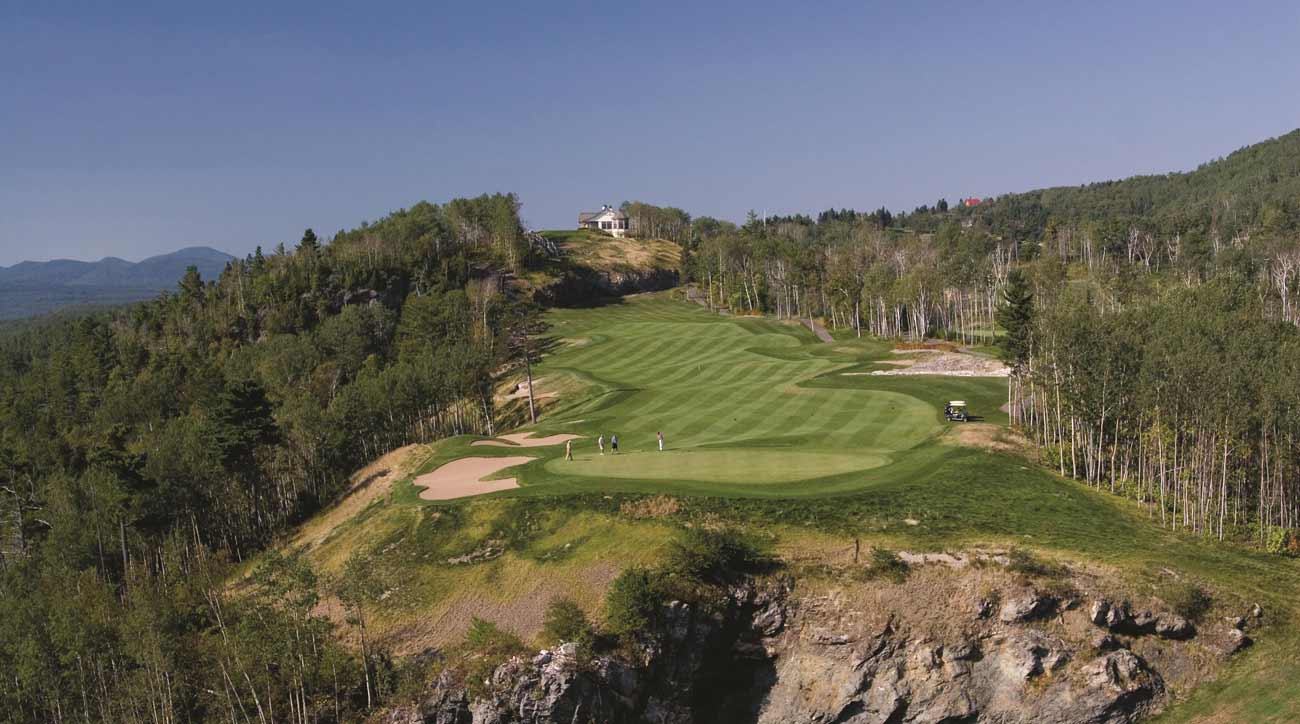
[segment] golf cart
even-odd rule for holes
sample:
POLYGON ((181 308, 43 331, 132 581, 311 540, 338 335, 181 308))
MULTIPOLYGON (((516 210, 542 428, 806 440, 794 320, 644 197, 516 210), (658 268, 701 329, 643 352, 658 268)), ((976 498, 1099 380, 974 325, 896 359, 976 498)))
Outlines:
POLYGON ((968 410, 964 401, 949 401, 945 407, 945 417, 948 421, 963 422, 968 421, 968 410))

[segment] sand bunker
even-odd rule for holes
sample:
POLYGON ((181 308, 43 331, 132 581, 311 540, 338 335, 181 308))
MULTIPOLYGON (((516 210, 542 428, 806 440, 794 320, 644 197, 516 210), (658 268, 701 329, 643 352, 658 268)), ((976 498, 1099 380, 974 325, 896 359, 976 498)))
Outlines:
MULTIPOLYGON (((872 371, 871 375, 929 375, 971 377, 1007 377, 1010 373, 1010 369, 998 360, 975 355, 937 351, 912 360, 892 360, 888 363, 911 362, 907 366, 900 369, 882 370, 872 371)), ((922 350, 907 350, 912 353, 922 350)))
POLYGON ((532 432, 500 435, 498 440, 482 440, 471 443, 472 446, 517 447, 541 447, 561 444, 569 440, 579 439, 583 436, 568 434, 558 434, 540 438, 534 438, 532 432))
POLYGON ((519 486, 515 477, 495 480, 482 479, 504 469, 532 461, 533 457, 515 456, 510 457, 474 457, 464 458, 447 463, 432 471, 414 479, 413 485, 426 488, 418 496, 425 500, 445 500, 515 488, 519 486))

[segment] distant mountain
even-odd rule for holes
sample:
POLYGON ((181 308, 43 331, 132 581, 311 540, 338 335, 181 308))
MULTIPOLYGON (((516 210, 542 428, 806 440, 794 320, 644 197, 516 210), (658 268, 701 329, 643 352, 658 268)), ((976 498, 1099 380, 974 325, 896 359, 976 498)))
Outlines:
POLYGON ((61 259, 47 262, 22 262, 9 267, 0 267, 0 319, 14 319, 32 316, 75 305, 121 304, 148 298, 175 287, 189 266, 196 266, 204 279, 215 279, 234 257, 218 250, 206 247, 192 247, 134 262, 110 256, 94 262, 61 259))

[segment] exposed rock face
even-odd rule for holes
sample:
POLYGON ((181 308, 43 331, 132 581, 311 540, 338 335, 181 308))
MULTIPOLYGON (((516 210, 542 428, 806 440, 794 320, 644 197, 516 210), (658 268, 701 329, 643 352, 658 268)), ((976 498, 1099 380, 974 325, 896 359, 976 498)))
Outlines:
POLYGON ((1098 599, 1089 608, 1089 618, 1095 624, 1119 633, 1134 635, 1154 634, 1162 638, 1171 639, 1186 639, 1196 635, 1195 627, 1184 618, 1172 613, 1153 613, 1149 611, 1141 611, 1135 614, 1131 612, 1129 604, 1125 602, 1114 604, 1104 599, 1098 599))
POLYGON ((652 269, 641 271, 606 271, 590 269, 583 267, 573 267, 566 270, 565 275, 557 282, 537 292, 539 300, 562 306, 584 306, 600 299, 643 292, 664 290, 676 286, 679 282, 679 273, 672 269, 652 269))
POLYGON ((1052 602, 1035 590, 1029 589, 1014 594, 1005 601, 999 614, 999 620, 1004 623, 1014 623, 1029 620, 1041 614, 1049 608, 1052 602))
POLYGON ((934 617, 873 606, 873 601, 838 592, 795 597, 789 580, 737 587, 710 613, 678 601, 666 604, 654 639, 631 661, 607 655, 584 659, 574 643, 502 664, 493 672, 485 695, 473 697, 444 674, 419 706, 394 711, 393 724, 488 724, 562 722, 653 722, 664 724, 735 722, 833 724, 972 722, 1074 724, 1113 724, 1136 721, 1161 709, 1167 697, 1167 683, 1131 645, 1144 651, 1161 650, 1157 658, 1167 664, 1187 657, 1182 647, 1231 653, 1250 641, 1231 621, 1196 643, 1193 625, 1172 613, 1132 612, 1127 603, 1069 598, 1064 602, 1021 584, 996 593, 997 607, 984 594, 972 595, 967 603, 950 600, 934 617))

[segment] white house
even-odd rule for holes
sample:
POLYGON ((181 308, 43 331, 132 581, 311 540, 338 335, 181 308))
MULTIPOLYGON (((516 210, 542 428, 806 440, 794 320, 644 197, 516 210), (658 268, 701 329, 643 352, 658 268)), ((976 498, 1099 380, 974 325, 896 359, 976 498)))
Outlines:
POLYGON ((578 219, 579 227, 604 230, 616 237, 623 237, 627 234, 628 224, 628 216, 623 212, 605 204, 599 212, 580 212, 578 219))

